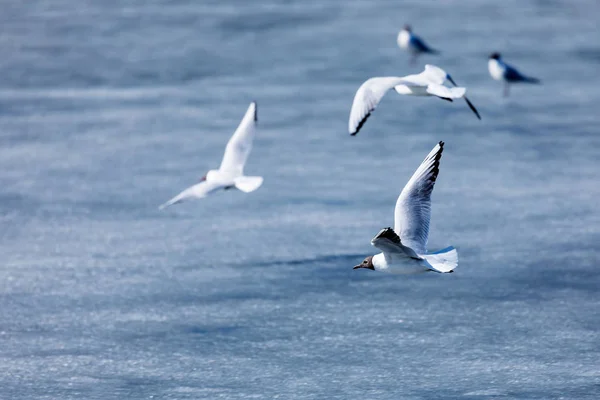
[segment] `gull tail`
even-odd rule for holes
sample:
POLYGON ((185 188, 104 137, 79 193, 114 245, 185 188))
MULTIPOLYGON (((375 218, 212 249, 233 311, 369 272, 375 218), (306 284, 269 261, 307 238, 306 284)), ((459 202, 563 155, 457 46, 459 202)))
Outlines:
POLYGON ((456 249, 451 246, 446 248, 430 254, 421 255, 427 262, 433 271, 440 273, 451 273, 457 267, 458 263, 458 255, 456 249))
POLYGON ((252 192, 258 189, 262 185, 263 181, 263 177, 257 176, 240 176, 234 180, 235 187, 240 190, 246 193, 252 192))

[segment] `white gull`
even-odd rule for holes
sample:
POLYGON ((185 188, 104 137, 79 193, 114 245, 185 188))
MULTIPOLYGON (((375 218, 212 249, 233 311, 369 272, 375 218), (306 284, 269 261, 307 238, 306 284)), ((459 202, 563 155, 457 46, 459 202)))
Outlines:
POLYGON ((427 252, 427 245, 431 212, 431 194, 437 177, 439 173, 439 166, 444 144, 441 140, 427 156, 413 175, 402 191, 397 200, 395 208, 395 227, 382 229, 372 240, 371 244, 383 252, 368 257, 353 269, 363 268, 395 274, 411 274, 432 271, 440 273, 450 273, 458 266, 458 257, 456 249, 451 246, 433 253, 427 252))
POLYGON ((453 79, 442 69, 436 66, 427 64, 423 72, 402 77, 379 77, 371 78, 366 81, 360 86, 355 95, 352 106, 349 119, 348 127, 350 135, 356 135, 362 127, 368 118, 378 105, 387 92, 393 88, 400 94, 414 96, 433 96, 449 101, 459 98, 464 98, 471 109, 479 119, 481 119, 479 113, 465 95, 467 89, 463 87, 457 87, 453 79), (444 86, 446 80, 450 81, 455 87, 451 88, 444 86))
POLYGON ((252 102, 246 112, 240 124, 227 144, 221 164, 218 170, 210 170, 201 178, 200 182, 186 189, 179 194, 163 204, 158 208, 162 209, 181 202, 188 199, 199 198, 203 198, 210 194, 222 189, 226 189, 236 188, 246 193, 251 192, 259 188, 263 182, 263 178, 259 176, 244 176, 244 167, 251 150, 256 128, 257 118, 257 106, 256 102, 252 102))

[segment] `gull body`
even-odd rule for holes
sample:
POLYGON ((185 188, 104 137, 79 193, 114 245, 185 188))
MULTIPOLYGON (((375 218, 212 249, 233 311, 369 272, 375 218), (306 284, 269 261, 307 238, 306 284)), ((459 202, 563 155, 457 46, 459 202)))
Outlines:
POLYGON ((371 244, 382 251, 378 254, 368 257, 353 269, 364 268, 394 274, 412 274, 432 271, 440 273, 451 273, 458 266, 458 258, 457 251, 451 246, 433 253, 427 252, 427 246, 431 209, 431 195, 439 170, 440 161, 443 150, 444 142, 439 142, 427 156, 405 186, 397 200, 395 208, 395 228, 384 228, 372 239, 371 244))
POLYGON ((426 65, 424 71, 418 74, 409 75, 402 77, 377 77, 368 79, 360 86, 355 95, 350 114, 348 127, 350 135, 356 135, 388 91, 394 88, 398 94, 413 96, 432 96, 449 101, 463 97, 478 119, 482 119, 477 110, 465 95, 466 88, 457 86, 453 79, 442 69, 433 65, 426 65), (455 87, 444 86, 446 80, 450 81, 455 87))
POLYGON ((259 176, 248 176, 244 175, 244 167, 251 150, 256 128, 257 116, 257 106, 256 102, 252 102, 248 108, 240 124, 227 144, 225 152, 219 169, 215 170, 210 170, 201 178, 199 183, 189 187, 159 207, 161 209, 174 205, 189 199, 200 199, 220 190, 225 190, 235 188, 246 193, 251 192, 259 188, 262 184, 263 178, 259 176))
POLYGON ((405 25, 399 33, 397 37, 397 43, 400 48, 410 53, 411 57, 409 61, 410 65, 414 65, 416 61, 418 56, 425 53, 432 54, 438 54, 439 52, 435 50, 430 47, 418 36, 413 33, 410 25, 405 25))
POLYGON ((491 76, 494 80, 503 81, 504 83, 504 95, 505 97, 509 95, 509 90, 510 84, 517 83, 522 83, 539 84, 541 80, 524 75, 515 68, 504 62, 500 54, 495 52, 491 54, 488 60, 488 70, 491 76))

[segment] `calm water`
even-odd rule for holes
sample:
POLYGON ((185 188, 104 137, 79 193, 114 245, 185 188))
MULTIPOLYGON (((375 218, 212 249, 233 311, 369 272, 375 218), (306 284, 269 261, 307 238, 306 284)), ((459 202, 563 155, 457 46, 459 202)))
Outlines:
POLYGON ((0 34, 0 399, 597 399, 600 395, 600 235, 599 186, 600 7, 595 0, 521 2, 439 1, 435 2, 357 1, 99 1, 2 1, 0 34), (423 158, 439 139, 447 143, 434 195, 430 248, 458 247, 461 264, 455 274, 399 277, 351 269, 374 250, 368 241, 382 228, 392 224, 395 197, 423 158), (406 21, 443 55, 420 59, 443 66, 466 87, 484 119, 478 122, 464 104, 388 95, 357 137, 347 136, 347 119, 354 92, 367 77, 419 72, 395 45, 396 33, 406 21), (246 172, 266 177, 264 187, 250 195, 231 191, 159 212, 157 206, 219 164, 225 144, 253 99, 258 100, 260 127, 246 172), (487 55, 494 50, 545 84, 538 87, 514 87, 510 99, 501 98, 502 86, 487 75, 487 55))

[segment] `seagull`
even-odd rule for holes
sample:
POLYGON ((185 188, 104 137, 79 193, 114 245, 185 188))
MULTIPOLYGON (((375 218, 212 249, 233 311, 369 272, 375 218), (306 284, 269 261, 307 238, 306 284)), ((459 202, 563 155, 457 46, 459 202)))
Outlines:
POLYGON ((397 37, 397 43, 399 47, 407 51, 411 54, 410 65, 414 65, 419 55, 423 53, 435 54, 439 54, 439 51, 435 50, 430 47, 418 36, 412 33, 411 25, 406 24, 403 28, 399 33, 397 37))
POLYGON ((256 102, 252 102, 246 112, 240 124, 227 144, 221 164, 218 170, 209 170, 207 174, 200 179, 200 182, 186 189, 179 194, 163 204, 158 208, 162 209, 181 202, 188 199, 199 198, 203 198, 221 189, 226 189, 236 188, 247 193, 252 192, 259 188, 263 182, 263 178, 259 176, 245 176, 243 172, 244 166, 251 150, 256 127, 257 117, 257 106, 256 102))
POLYGON ((353 269, 363 268, 395 274, 410 274, 431 271, 442 273, 451 273, 458 266, 458 257, 456 249, 451 246, 433 253, 429 253, 426 248, 427 244, 431 209, 431 195, 439 170, 440 159, 443 151, 444 142, 440 141, 427 156, 413 175, 402 191, 397 200, 395 208, 395 228, 388 227, 383 229, 371 240, 371 244, 383 252, 373 256, 369 256, 360 264, 353 269))
POLYGON ((377 77, 369 79, 361 85, 355 95, 352 106, 349 119, 349 132, 352 136, 356 135, 384 96, 390 89, 395 88, 396 92, 403 95, 420 96, 434 96, 451 102, 457 98, 464 98, 470 108, 480 120, 481 118, 477 110, 465 95, 466 88, 457 86, 454 80, 442 69, 436 66, 428 64, 420 74, 409 75, 404 77, 377 77), (443 85, 446 80, 450 81, 455 87, 449 88, 443 85))
POLYGON ((511 83, 522 83, 539 84, 540 80, 536 78, 526 76, 521 73, 515 68, 505 63, 502 59, 500 53, 495 52, 490 55, 488 62, 488 69, 492 79, 504 81, 504 95, 506 98, 509 94, 509 87, 511 83))

